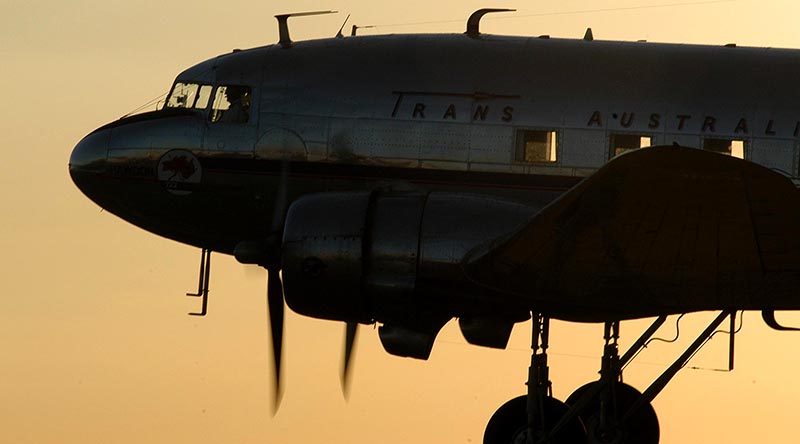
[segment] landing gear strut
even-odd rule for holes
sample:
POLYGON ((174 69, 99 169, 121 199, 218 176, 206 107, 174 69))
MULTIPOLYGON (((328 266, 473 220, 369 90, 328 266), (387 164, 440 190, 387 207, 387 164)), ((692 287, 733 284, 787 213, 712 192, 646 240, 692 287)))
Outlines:
POLYGON ((658 444, 660 432, 659 423, 651 402, 701 347, 714 336, 716 329, 726 317, 731 316, 731 369, 733 353, 732 349, 735 320, 735 312, 722 311, 674 363, 642 393, 622 381, 622 369, 643 349, 659 327, 666 321, 666 316, 658 317, 623 356, 618 355, 619 321, 605 323, 605 343, 599 380, 580 387, 564 403, 553 398, 546 353, 549 345, 549 318, 540 314, 533 316, 532 355, 529 371, 527 395, 513 399, 499 408, 489 421, 484 434, 484 444, 555 444, 559 443, 598 444, 658 444))
POLYGON ((540 314, 533 316, 532 353, 527 385, 528 389, 527 395, 515 398, 500 407, 491 418, 486 428, 484 436, 484 444, 497 444, 572 443, 581 444, 586 442, 586 435, 583 425, 578 417, 574 415, 562 425, 558 431, 553 432, 555 425, 560 423, 569 411, 569 407, 564 403, 552 397, 552 385, 549 379, 549 369, 547 361, 547 350, 549 346, 549 318, 540 314))
MULTIPOLYGON (((658 444, 660 431, 657 416, 649 402, 637 409, 627 421, 622 422, 623 416, 642 395, 638 390, 622 382, 622 362, 618 352, 619 321, 605 322, 604 347, 599 381, 587 384, 577 389, 566 401, 575 410, 587 429, 588 440, 589 444, 608 444, 625 443, 658 444)), ((659 318, 659 327, 665 318, 659 318)))

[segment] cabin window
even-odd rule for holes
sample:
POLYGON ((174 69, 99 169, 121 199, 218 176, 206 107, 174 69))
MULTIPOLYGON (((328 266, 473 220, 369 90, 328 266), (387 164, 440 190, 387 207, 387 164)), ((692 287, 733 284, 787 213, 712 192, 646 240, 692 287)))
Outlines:
POLYGON ((214 98, 211 119, 212 122, 226 123, 245 123, 249 121, 251 100, 251 92, 250 87, 234 85, 218 86, 214 98))
POLYGON ((744 158, 745 143, 743 140, 729 139, 706 138, 703 142, 703 149, 709 151, 732 156, 742 159, 744 158))
POLYGON ((517 141, 515 159, 518 162, 533 163, 555 163, 557 160, 557 132, 545 130, 519 130, 517 133, 517 141))
POLYGON ((636 134, 612 134, 610 137, 610 156, 611 158, 632 150, 651 146, 652 142, 652 137, 648 135, 636 134))
POLYGON ((187 83, 177 82, 174 86, 166 103, 166 108, 206 109, 211 95, 212 85, 201 85, 193 83, 187 83))

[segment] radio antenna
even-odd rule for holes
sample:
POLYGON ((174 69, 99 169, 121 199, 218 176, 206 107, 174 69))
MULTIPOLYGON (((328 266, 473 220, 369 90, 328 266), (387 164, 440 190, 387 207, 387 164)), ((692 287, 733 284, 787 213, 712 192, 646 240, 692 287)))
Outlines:
POLYGON ((360 29, 365 29, 376 28, 376 26, 372 25, 365 26, 361 26, 353 25, 352 28, 351 32, 351 36, 356 36, 357 34, 357 30, 360 29))
POLYGON ((351 15, 349 14, 348 14, 342 25, 337 33, 335 37, 338 38, 343 38, 343 30, 347 23, 351 15))
POLYGON ((277 19, 279 27, 279 44, 285 48, 289 48, 293 45, 289 34, 288 19, 292 17, 310 16, 336 13, 339 11, 332 11, 319 11, 295 13, 284 14, 276 15, 275 18, 277 19))
POLYGON ((513 12, 517 11, 513 9, 499 8, 485 8, 476 11, 469 17, 465 34, 472 38, 478 38, 480 34, 479 28, 480 22, 483 16, 491 13, 508 12, 513 12))

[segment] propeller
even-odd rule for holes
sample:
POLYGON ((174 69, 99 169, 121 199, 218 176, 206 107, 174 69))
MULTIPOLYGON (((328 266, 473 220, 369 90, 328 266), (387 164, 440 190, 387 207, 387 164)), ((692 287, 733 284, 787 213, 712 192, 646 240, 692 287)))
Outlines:
POLYGON ((277 413, 282 396, 281 385, 281 370, 284 312, 284 306, 283 287, 280 274, 280 257, 279 253, 287 202, 289 160, 283 160, 280 166, 280 177, 276 194, 271 230, 268 242, 272 257, 266 267, 268 272, 267 281, 267 302, 269 319, 274 370, 274 398, 273 415, 277 413))
POLYGON ((343 395, 348 400, 349 392, 349 388, 350 370, 353 357, 354 346, 357 338, 358 324, 357 322, 347 322, 345 328, 345 343, 341 377, 341 384, 343 395))
POLYGON ((273 358, 274 370, 274 397, 273 416, 278 410, 282 396, 281 385, 281 367, 284 314, 283 288, 278 268, 272 267, 268 269, 267 296, 269 319, 271 334, 273 358))
MULTIPOLYGON (((288 201, 287 196, 289 164, 285 159, 281 164, 280 178, 276 192, 272 227, 266 244, 268 259, 264 265, 267 270, 267 301, 274 373, 274 398, 273 415, 277 413, 282 397, 281 372, 283 334, 284 326, 284 301, 283 286, 280 273, 280 248, 287 205, 288 201)), ((355 342, 357 338, 358 322, 347 322, 345 328, 345 336, 344 353, 341 372, 341 384, 343 395, 347 400, 349 393, 350 370, 353 359, 355 342)))

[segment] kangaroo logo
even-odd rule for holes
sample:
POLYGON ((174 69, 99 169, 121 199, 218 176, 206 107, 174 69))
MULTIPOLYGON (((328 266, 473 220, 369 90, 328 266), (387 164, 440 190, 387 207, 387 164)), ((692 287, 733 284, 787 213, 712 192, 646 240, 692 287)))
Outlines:
POLYGON ((178 195, 184 195, 192 193, 193 185, 200 183, 202 175, 202 170, 198 160, 190 151, 177 149, 169 151, 163 155, 159 161, 157 170, 158 178, 170 193, 178 195))

